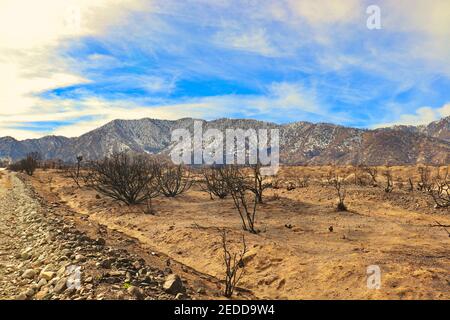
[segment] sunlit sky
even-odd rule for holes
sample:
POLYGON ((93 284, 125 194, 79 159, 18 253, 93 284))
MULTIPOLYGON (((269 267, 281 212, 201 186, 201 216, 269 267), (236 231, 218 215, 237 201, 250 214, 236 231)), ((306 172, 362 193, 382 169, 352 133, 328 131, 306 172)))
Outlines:
POLYGON ((188 117, 211 119, 224 117, 257 119, 282 123, 298 121, 329 122, 349 126, 372 128, 396 124, 422 125, 450 114, 450 0, 360 0, 182 0, 141 1, 135 0, 0 0, 0 136, 11 136, 20 139, 41 137, 48 134, 77 136, 115 119, 137 119, 146 117, 165 119, 188 117), (368 30, 366 7, 374 4, 381 8, 381 30, 368 30))

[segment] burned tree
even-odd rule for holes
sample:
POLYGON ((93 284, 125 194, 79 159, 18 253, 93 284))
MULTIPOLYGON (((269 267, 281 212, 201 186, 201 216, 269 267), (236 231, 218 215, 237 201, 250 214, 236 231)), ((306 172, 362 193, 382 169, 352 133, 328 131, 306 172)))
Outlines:
POLYGON ((449 208, 450 206, 450 182, 448 181, 436 181, 431 187, 429 191, 429 193, 433 199, 437 208, 449 208))
POLYGON ((80 155, 76 157, 76 160, 77 162, 75 167, 69 167, 67 172, 68 176, 72 179, 78 188, 82 187, 81 186, 80 184, 81 176, 81 164, 83 160, 83 156, 80 155))
POLYGON ((223 200, 228 194, 228 190, 226 182, 222 178, 218 167, 213 167, 203 170, 202 172, 204 184, 202 187, 203 190, 209 193, 211 200, 213 200, 213 195, 223 200))
POLYGON ((160 191, 164 196, 169 197, 174 197, 190 189, 194 181, 190 179, 189 173, 182 165, 174 166, 167 164, 161 166, 157 172, 157 179, 160 191))
POLYGON ((391 193, 393 189, 393 180, 392 173, 390 169, 388 169, 383 172, 383 176, 385 177, 386 181, 386 185, 384 189, 385 192, 387 193, 391 193))
POLYGON ((140 204, 148 199, 148 194, 147 189, 150 182, 154 179, 155 171, 155 167, 145 156, 139 155, 130 155, 126 153, 117 153, 98 161, 92 162, 90 168, 90 173, 89 186, 99 192, 111 198, 129 205, 140 204))
POLYGON ((39 153, 37 152, 32 152, 27 154, 25 158, 9 166, 9 169, 13 171, 25 172, 27 175, 32 176, 37 168, 38 168, 39 162, 41 158, 39 153))
POLYGON ((436 208, 450 208, 450 181, 448 178, 448 166, 445 171, 442 177, 438 168, 438 173, 434 182, 429 189, 429 193, 433 199, 435 203, 436 208))
POLYGON ((430 192, 432 187, 431 176, 431 171, 428 166, 423 166, 425 167, 419 167, 418 170, 419 175, 420 179, 418 183, 418 189, 419 191, 430 192))
POLYGON ((363 166, 362 169, 362 171, 366 173, 369 177, 370 176, 372 183, 373 186, 377 186, 378 182, 377 183, 378 169, 375 167, 363 166))
POLYGON ((261 167, 259 163, 253 166, 252 167, 252 181, 249 185, 249 190, 255 194, 256 199, 258 203, 262 203, 263 201, 263 194, 264 190, 271 187, 271 183, 267 182, 265 182, 265 176, 262 175, 260 171, 261 167))
POLYGON ((157 173, 159 169, 157 165, 155 163, 154 165, 153 174, 151 174, 151 178, 145 188, 146 199, 145 202, 146 207, 144 213, 154 215, 155 213, 152 200, 160 195, 160 188, 159 184, 157 180, 157 173))
POLYGON ((222 240, 222 245, 224 254, 225 274, 225 282, 224 297, 230 298, 234 291, 244 272, 245 264, 243 258, 247 251, 247 249, 244 235, 242 235, 242 250, 238 253, 230 253, 227 243, 226 235, 226 231, 223 229, 221 234, 222 240))
POLYGON ((336 190, 338 197, 337 211, 347 211, 347 208, 345 204, 346 191, 344 187, 343 186, 343 180, 339 175, 335 173, 330 179, 329 182, 334 188, 336 190))
POLYGON ((242 171, 238 166, 230 165, 219 168, 219 172, 222 178, 227 183, 228 192, 232 197, 236 208, 241 219, 243 229, 252 233, 257 233, 255 226, 255 221, 258 201, 257 196, 254 192, 251 192, 250 187, 242 171))

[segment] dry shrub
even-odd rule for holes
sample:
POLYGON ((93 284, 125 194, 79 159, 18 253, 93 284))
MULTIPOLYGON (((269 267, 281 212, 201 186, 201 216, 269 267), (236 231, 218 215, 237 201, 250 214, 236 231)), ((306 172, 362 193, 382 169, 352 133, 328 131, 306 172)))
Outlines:
POLYGON ((255 226, 255 220, 258 201, 257 196, 258 195, 251 191, 248 183, 242 169, 234 165, 228 165, 220 168, 219 172, 222 179, 227 183, 228 192, 232 197, 236 208, 241 218, 243 229, 252 233, 257 233, 255 226))
POLYGON ((164 196, 169 197, 174 197, 190 189, 193 184, 193 180, 190 177, 189 171, 182 165, 174 166, 170 164, 166 163, 166 164, 161 165, 157 171, 157 178, 159 190, 164 196))
POLYGON ((92 162, 90 166, 89 182, 89 186, 95 190, 111 198, 122 202, 128 205, 139 204, 147 200, 149 196, 148 191, 149 186, 156 177, 157 166, 146 157, 142 155, 132 155, 125 153, 114 153, 111 157, 107 157, 102 160, 92 162))
POLYGON ((223 229, 221 234, 222 240, 222 246, 224 254, 225 274, 225 283, 224 296, 230 299, 239 281, 244 273, 245 267, 243 258, 247 251, 247 249, 244 235, 242 235, 242 248, 240 252, 236 252, 232 254, 229 250, 226 237, 226 231, 223 229))
POLYGON ((267 177, 262 175, 260 171, 261 167, 260 163, 252 166, 252 175, 251 182, 249 182, 249 185, 248 189, 255 194, 256 200, 259 203, 263 203, 263 191, 271 187, 271 183, 267 181, 267 177))
POLYGON ((9 170, 19 172, 25 172, 27 175, 32 176, 39 165, 39 161, 41 158, 39 153, 37 152, 31 152, 23 159, 15 163, 11 164, 8 168, 9 170))
POLYGON ((347 211, 347 208, 345 204, 346 192, 346 191, 343 185, 343 178, 341 177, 334 171, 330 176, 330 173, 328 174, 328 178, 329 184, 336 190, 338 197, 337 211, 347 211))
POLYGON ((211 200, 213 200, 213 195, 223 200, 228 194, 228 190, 226 181, 222 179, 222 177, 219 171, 219 167, 211 167, 203 170, 202 171, 203 180, 202 189, 203 190, 209 193, 211 200))

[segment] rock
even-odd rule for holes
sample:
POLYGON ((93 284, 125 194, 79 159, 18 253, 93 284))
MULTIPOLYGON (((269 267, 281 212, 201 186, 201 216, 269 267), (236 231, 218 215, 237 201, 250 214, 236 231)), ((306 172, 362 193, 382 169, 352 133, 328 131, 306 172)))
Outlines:
POLYGON ((75 260, 78 262, 82 262, 86 261, 86 257, 84 255, 78 254, 75 256, 75 260))
POLYGON ((47 280, 43 278, 41 278, 37 284, 37 289, 41 289, 43 286, 47 284, 47 280))
POLYGON ((29 288, 29 289, 24 292, 24 293, 28 298, 32 297, 35 293, 35 290, 31 288, 29 288))
POLYGON ((56 284, 53 291, 58 294, 64 291, 67 287, 67 278, 63 277, 65 278, 60 279, 56 284))
POLYGON ((175 274, 171 274, 167 276, 163 285, 163 289, 168 293, 175 295, 178 293, 182 293, 186 290, 185 289, 179 276, 175 274))
POLYGON ((26 294, 25 293, 21 293, 13 298, 16 300, 27 300, 28 298, 26 294))
POLYGON ((110 259, 105 259, 101 261, 99 265, 102 268, 109 269, 111 268, 112 260, 110 259))
POLYGON ((49 295, 49 290, 48 288, 44 288, 42 289, 38 292, 37 293, 35 296, 35 298, 39 300, 43 300, 47 298, 50 294, 49 295))
POLYGON ((32 269, 27 269, 22 275, 23 278, 28 279, 33 279, 36 275, 36 271, 32 269))
POLYGON ((130 286, 127 290, 129 294, 135 297, 140 300, 144 298, 144 294, 142 290, 139 288, 135 286, 130 286))
POLYGON ((45 281, 50 281, 55 275, 55 273, 51 271, 42 271, 40 274, 40 278, 43 279, 47 280, 45 281))

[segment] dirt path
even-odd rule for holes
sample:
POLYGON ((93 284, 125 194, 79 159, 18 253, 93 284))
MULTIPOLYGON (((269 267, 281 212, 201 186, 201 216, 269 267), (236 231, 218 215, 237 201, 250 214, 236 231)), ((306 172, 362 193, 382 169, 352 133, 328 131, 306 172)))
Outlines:
MULTIPOLYGON (((171 262, 166 260, 166 269, 148 265, 145 259, 131 250, 124 249, 122 243, 132 245, 134 240, 126 239, 117 234, 112 235, 98 226, 94 226, 57 205, 44 202, 15 174, 2 171, 0 175, 0 299, 156 299, 195 298, 199 295, 189 287, 183 289, 176 280, 172 287, 167 279, 174 272, 169 266, 171 262), (91 237, 95 233, 104 233, 105 237, 91 237), (91 232, 95 227, 99 232, 91 232)), ((156 253, 153 253, 161 259, 165 259, 156 253)))

